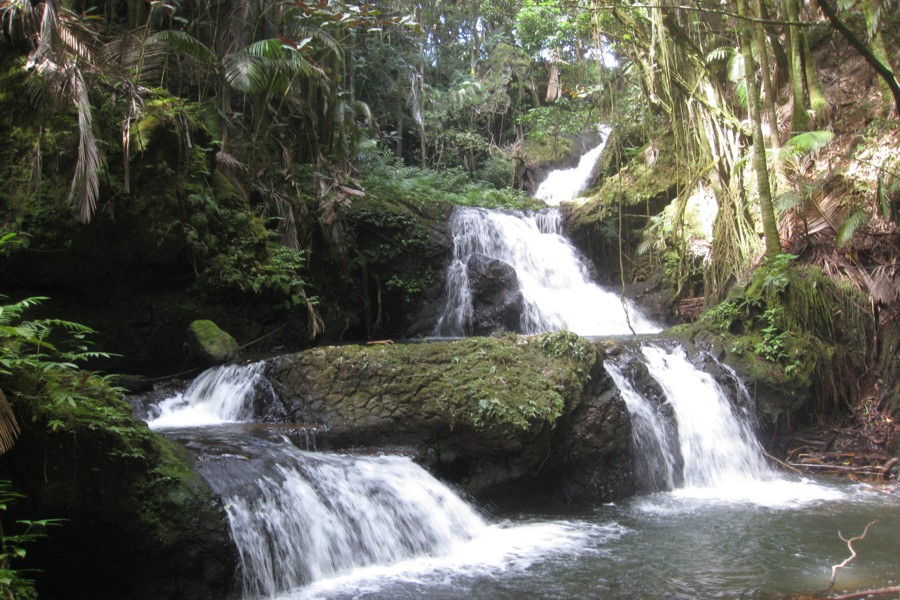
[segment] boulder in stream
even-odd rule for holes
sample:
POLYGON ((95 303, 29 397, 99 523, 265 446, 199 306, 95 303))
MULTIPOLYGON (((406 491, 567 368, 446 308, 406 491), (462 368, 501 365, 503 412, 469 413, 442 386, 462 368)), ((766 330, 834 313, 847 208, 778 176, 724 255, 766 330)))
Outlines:
POLYGON ((476 253, 467 260, 466 267, 472 298, 472 326, 474 335, 486 335, 496 331, 518 331, 520 327, 520 316, 523 310, 523 296, 519 288, 518 278, 515 269, 508 263, 476 253))
POLYGON ((233 360, 239 356, 240 348, 236 340, 229 334, 221 329, 212 320, 195 320, 188 327, 185 334, 185 340, 190 352, 190 356, 205 366, 213 366, 233 360))
POLYGON ((409 453, 442 478, 461 485, 474 496, 507 505, 552 500, 576 503, 613 500, 633 493, 630 426, 625 405, 603 368, 602 353, 591 343, 567 331, 530 336, 509 336, 395 345, 323 347, 269 359, 265 372, 291 421, 316 426, 318 449, 367 448, 409 453))

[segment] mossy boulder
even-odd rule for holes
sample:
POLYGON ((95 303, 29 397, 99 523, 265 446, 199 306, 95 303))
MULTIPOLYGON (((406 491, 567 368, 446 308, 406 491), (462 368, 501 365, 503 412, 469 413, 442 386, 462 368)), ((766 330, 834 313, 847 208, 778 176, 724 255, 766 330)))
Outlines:
POLYGON ((875 323, 866 298, 857 290, 834 280, 817 268, 791 266, 792 255, 784 255, 758 269, 746 286, 734 289, 724 301, 705 312, 695 324, 669 329, 669 334, 706 350, 736 369, 757 397, 759 409, 772 430, 769 438, 777 442, 798 426, 842 411, 851 404, 859 389, 857 382, 867 371, 874 355, 875 323))
POLYGON ((190 357, 204 366, 211 366, 227 362, 236 359, 240 352, 240 348, 236 340, 226 332, 221 329, 211 320, 195 320, 188 327, 185 333, 185 339, 190 351, 190 357))
POLYGON ((630 424, 624 404, 602 367, 602 354, 594 345, 571 333, 562 332, 533 336, 511 336, 395 345, 322 347, 269 360, 265 371, 291 420, 318 426, 320 447, 406 448, 441 476, 459 484, 475 496, 500 502, 551 497, 576 502, 618 499, 632 492, 630 424))

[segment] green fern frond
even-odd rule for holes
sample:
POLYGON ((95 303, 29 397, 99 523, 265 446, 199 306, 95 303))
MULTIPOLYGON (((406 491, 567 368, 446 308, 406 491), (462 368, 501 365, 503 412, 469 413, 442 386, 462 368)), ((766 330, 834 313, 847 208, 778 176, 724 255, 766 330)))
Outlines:
POLYGON ((796 191, 792 190, 779 194, 774 201, 774 208, 778 214, 782 214, 802 205, 805 200, 805 196, 796 191))
POLYGON ((839 247, 845 247, 850 241, 857 230, 868 221, 869 216, 862 208, 858 207, 852 211, 840 226, 836 238, 836 245, 839 247))
POLYGON ((779 159, 783 161, 787 161, 807 154, 818 150, 827 145, 834 137, 834 133, 826 130, 819 130, 802 133, 794 136, 787 141, 780 151, 779 155, 779 159))

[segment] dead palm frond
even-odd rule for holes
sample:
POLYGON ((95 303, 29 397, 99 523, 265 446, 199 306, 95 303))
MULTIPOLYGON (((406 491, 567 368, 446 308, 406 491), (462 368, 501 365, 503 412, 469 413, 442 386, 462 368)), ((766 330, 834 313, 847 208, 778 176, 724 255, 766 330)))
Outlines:
POLYGON ((30 40, 32 48, 26 67, 33 75, 29 91, 32 100, 39 108, 48 104, 55 107, 65 103, 75 108, 78 124, 78 145, 76 166, 70 190, 69 199, 83 222, 89 222, 96 208, 99 192, 99 178, 101 159, 93 129, 92 109, 84 73, 100 66, 102 53, 99 49, 98 37, 85 18, 60 5, 56 0, 45 0, 38 20, 36 3, 22 1, 5 3, 0 15, 6 28, 30 40))
POLYGON ((7 452, 14 444, 17 437, 20 432, 20 428, 14 414, 11 406, 1 388, 0 390, 0 454, 7 452))
POLYGON ((81 221, 85 223, 89 223, 94 212, 99 194, 99 178, 101 158, 93 131, 91 107, 87 87, 79 69, 72 64, 71 68, 73 87, 73 95, 78 115, 79 136, 78 157, 69 195, 69 202, 75 206, 81 221))

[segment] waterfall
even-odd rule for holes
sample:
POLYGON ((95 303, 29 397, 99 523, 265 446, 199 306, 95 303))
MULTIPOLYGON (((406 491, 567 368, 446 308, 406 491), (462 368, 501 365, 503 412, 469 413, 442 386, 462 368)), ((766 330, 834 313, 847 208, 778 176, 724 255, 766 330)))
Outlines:
POLYGON ((635 461, 635 476, 639 489, 647 490, 672 489, 682 482, 681 472, 682 466, 677 443, 677 431, 670 424, 670 420, 661 414, 661 408, 652 403, 639 392, 617 365, 607 361, 604 365, 606 370, 619 390, 631 417, 632 429, 632 443, 635 461))
POLYGON ((454 210, 450 224, 453 237, 453 260, 447 271, 447 302, 436 328, 436 335, 463 336, 472 332, 473 302, 467 266, 471 258, 478 255, 506 263, 514 268, 523 300, 523 310, 520 320, 520 332, 531 333, 567 329, 582 335, 606 335, 657 332, 661 327, 642 314, 629 302, 595 284, 578 252, 562 234, 562 217, 557 208, 534 212, 504 212, 484 209, 459 207, 454 210))
POLYGON ((248 421, 254 417, 252 401, 255 394, 264 389, 271 395, 268 382, 263 376, 264 362, 258 362, 246 365, 225 365, 208 369, 195 379, 185 391, 163 401, 150 409, 149 427, 156 429, 205 426, 248 421))
MULTIPOLYGON (((660 385, 665 397, 665 406, 656 405, 639 392, 618 366, 607 363, 606 369, 618 387, 632 418, 633 437, 636 454, 636 472, 642 485, 652 488, 654 482, 668 489, 677 487, 713 489, 745 486, 749 483, 771 481, 775 476, 763 460, 764 453, 751 428, 749 415, 731 403, 725 390, 711 375, 700 370, 689 361, 682 347, 669 350, 653 346, 643 346, 641 353, 650 376, 660 385)), ((738 391, 748 399, 741 383, 738 391)))
POLYGON ((558 206, 560 202, 576 198, 587 186, 595 166, 604 149, 611 130, 604 127, 601 131, 602 140, 599 145, 582 155, 577 166, 570 169, 560 169, 551 171, 540 185, 535 193, 535 197, 544 200, 549 206, 558 206))
POLYGON ((739 418, 725 392, 712 376, 696 368, 688 359, 683 349, 666 350, 648 345, 642 349, 649 372, 663 389, 677 419, 679 448, 683 463, 684 485, 688 487, 711 488, 745 484, 749 481, 761 481, 772 478, 773 474, 763 460, 764 453, 746 419, 739 418))
POLYGON ((256 439, 249 443, 245 440, 231 441, 227 451, 211 452, 200 462, 202 475, 223 498, 242 570, 245 597, 269 597, 366 566, 393 563, 413 557, 444 554, 486 530, 487 523, 460 497, 405 456, 360 456, 302 451, 284 441, 256 439))

